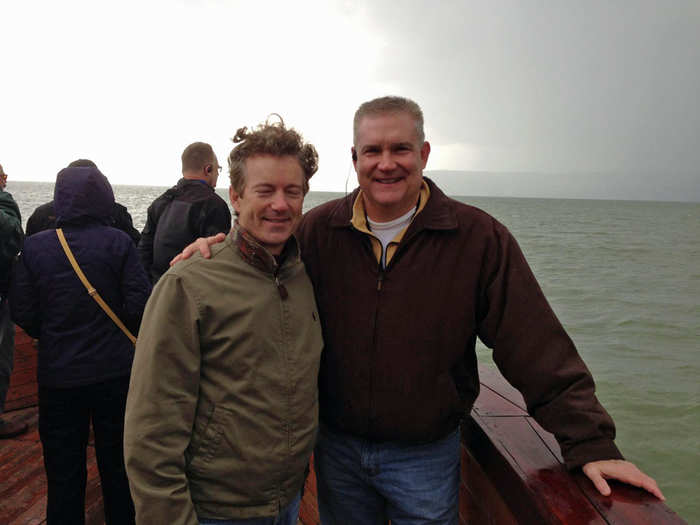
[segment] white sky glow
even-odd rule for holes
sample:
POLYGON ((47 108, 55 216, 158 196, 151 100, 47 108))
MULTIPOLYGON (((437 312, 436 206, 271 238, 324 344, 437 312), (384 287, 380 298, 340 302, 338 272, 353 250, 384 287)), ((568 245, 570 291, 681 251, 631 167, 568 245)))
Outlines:
POLYGON ((695 100, 700 89, 700 10, 695 2, 629 1, 612 6, 603 0, 542 2, 529 7, 513 0, 491 2, 347 1, 254 2, 231 0, 151 0, 114 2, 69 0, 1 2, 0 15, 3 39, 0 56, 0 162, 14 179, 52 181, 59 169, 75 158, 91 158, 115 184, 172 185, 180 175, 180 154, 186 145, 198 139, 212 144, 223 165, 232 144, 230 140, 238 126, 254 126, 275 111, 316 145, 321 157, 319 173, 312 180, 313 190, 341 191, 356 184, 349 157, 354 109, 363 101, 386 94, 399 94, 415 99, 425 111, 427 137, 433 147, 428 169, 551 172, 648 172, 648 178, 664 170, 699 174, 700 110, 695 100))

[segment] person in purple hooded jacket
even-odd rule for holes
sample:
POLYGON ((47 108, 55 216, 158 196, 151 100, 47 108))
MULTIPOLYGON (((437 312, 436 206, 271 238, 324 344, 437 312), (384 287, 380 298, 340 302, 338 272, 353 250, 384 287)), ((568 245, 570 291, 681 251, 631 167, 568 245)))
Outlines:
MULTIPOLYGON (((15 269, 10 291, 12 319, 31 336, 39 339, 38 373, 39 395, 39 429, 48 484, 47 524, 83 524, 86 480, 86 450, 91 420, 94 429, 95 446, 103 493, 106 524, 134 523, 134 510, 129 491, 123 457, 123 423, 134 345, 90 296, 77 276, 61 246, 55 230, 47 230, 28 237, 15 269)), ((109 226, 114 197, 111 186, 104 175, 95 167, 68 167, 58 173, 54 193, 57 226, 63 229, 67 242, 83 272, 105 301, 132 333, 136 334, 151 287, 134 245, 126 233, 109 226)))

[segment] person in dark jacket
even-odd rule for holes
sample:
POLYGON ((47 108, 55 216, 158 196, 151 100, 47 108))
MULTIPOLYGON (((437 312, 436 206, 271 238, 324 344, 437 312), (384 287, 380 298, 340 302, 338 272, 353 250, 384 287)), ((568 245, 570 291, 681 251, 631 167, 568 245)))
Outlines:
POLYGON ((7 176, 0 164, 0 439, 13 437, 21 434, 27 430, 27 424, 7 421, 1 417, 4 409, 4 405, 9 386, 10 377, 13 368, 14 348, 14 326, 11 320, 7 297, 10 269, 15 257, 20 250, 23 238, 20 211, 11 194, 5 191, 7 176))
MULTIPOLYGON (((27 222, 26 231, 26 235, 29 236, 42 231, 56 228, 56 216, 54 200, 39 206, 33 211, 27 222)), ((110 216, 112 226, 125 232, 132 240, 136 246, 140 239, 140 233, 133 225, 132 218, 126 207, 114 201, 110 216)), ((67 167, 98 167, 91 160, 85 159, 79 159, 70 163, 67 167)))
MULTIPOLYGON (((123 421, 134 345, 93 299, 80 281, 61 246, 56 231, 47 230, 28 237, 15 270, 10 289, 10 301, 13 320, 31 336, 39 339, 38 373, 39 395, 39 429, 48 484, 47 523, 83 524, 86 476, 86 450, 91 420, 95 436, 95 446, 102 487, 106 520, 108 524, 134 523, 134 512, 123 460, 123 421)), ((107 178, 95 167, 69 167, 58 173, 54 193, 57 227, 62 228, 69 246, 87 279, 131 332, 137 333, 151 284, 139 262, 136 249, 128 235, 108 225, 114 197, 107 178)))
POLYGON ((148 208, 147 219, 138 248, 141 261, 154 285, 168 269, 170 260, 197 237, 212 235, 221 231, 229 231, 231 227, 231 215, 227 203, 214 191, 221 168, 211 145, 201 142, 196 142, 186 147, 182 154, 182 177, 177 184, 158 197, 148 208))

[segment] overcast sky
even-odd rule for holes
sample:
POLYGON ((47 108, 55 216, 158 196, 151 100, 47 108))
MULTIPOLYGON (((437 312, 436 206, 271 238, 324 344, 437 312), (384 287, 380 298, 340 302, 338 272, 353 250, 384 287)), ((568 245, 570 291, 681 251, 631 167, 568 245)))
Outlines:
MULTIPOLYGON (((357 185, 349 157, 352 116, 359 103, 387 93, 414 98, 423 108, 432 151, 427 169, 543 173, 551 175, 532 179, 528 195, 550 195, 552 176, 565 197, 586 197, 577 182, 591 174, 612 173, 608 189, 612 198, 700 200, 700 1, 667 0, 437 1, 336 1, 258 2, 227 0, 98 1, 0 1, 0 161, 13 179, 52 181, 60 168, 77 157, 93 158, 114 184, 172 185, 179 177, 181 151, 196 139, 212 143, 222 164, 232 145, 230 141, 237 127, 256 124, 275 111, 317 146, 322 160, 311 189, 342 191, 357 185)), ((522 185, 508 183, 515 175, 494 178, 497 194, 517 193, 522 185)), ((471 194, 467 176, 463 193, 471 194)))

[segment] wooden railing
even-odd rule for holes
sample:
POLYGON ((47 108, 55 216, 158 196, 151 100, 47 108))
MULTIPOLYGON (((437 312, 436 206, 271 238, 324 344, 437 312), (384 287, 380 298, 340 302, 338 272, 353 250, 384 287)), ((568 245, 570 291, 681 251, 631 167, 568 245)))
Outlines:
MULTIPOLYGON (((563 466, 558 446, 553 437, 527 415, 522 397, 494 369, 481 367, 481 392, 470 418, 463 424, 459 512, 462 524, 497 525, 525 524, 552 525, 614 524, 619 525, 676 525, 686 523, 667 506, 645 491, 616 483, 611 496, 603 498, 581 472, 569 473, 563 466)), ((0 524, 42 523, 45 515, 45 480, 37 424, 36 349, 31 339, 19 329, 16 334, 15 366, 7 399, 5 416, 29 423, 30 431, 16 439, 0 441, 0 524)), ((102 523, 102 504, 93 447, 89 447, 88 458, 87 523, 94 525, 102 523)), ((312 467, 301 506, 300 521, 305 525, 319 524, 316 496, 316 483, 312 467)))

